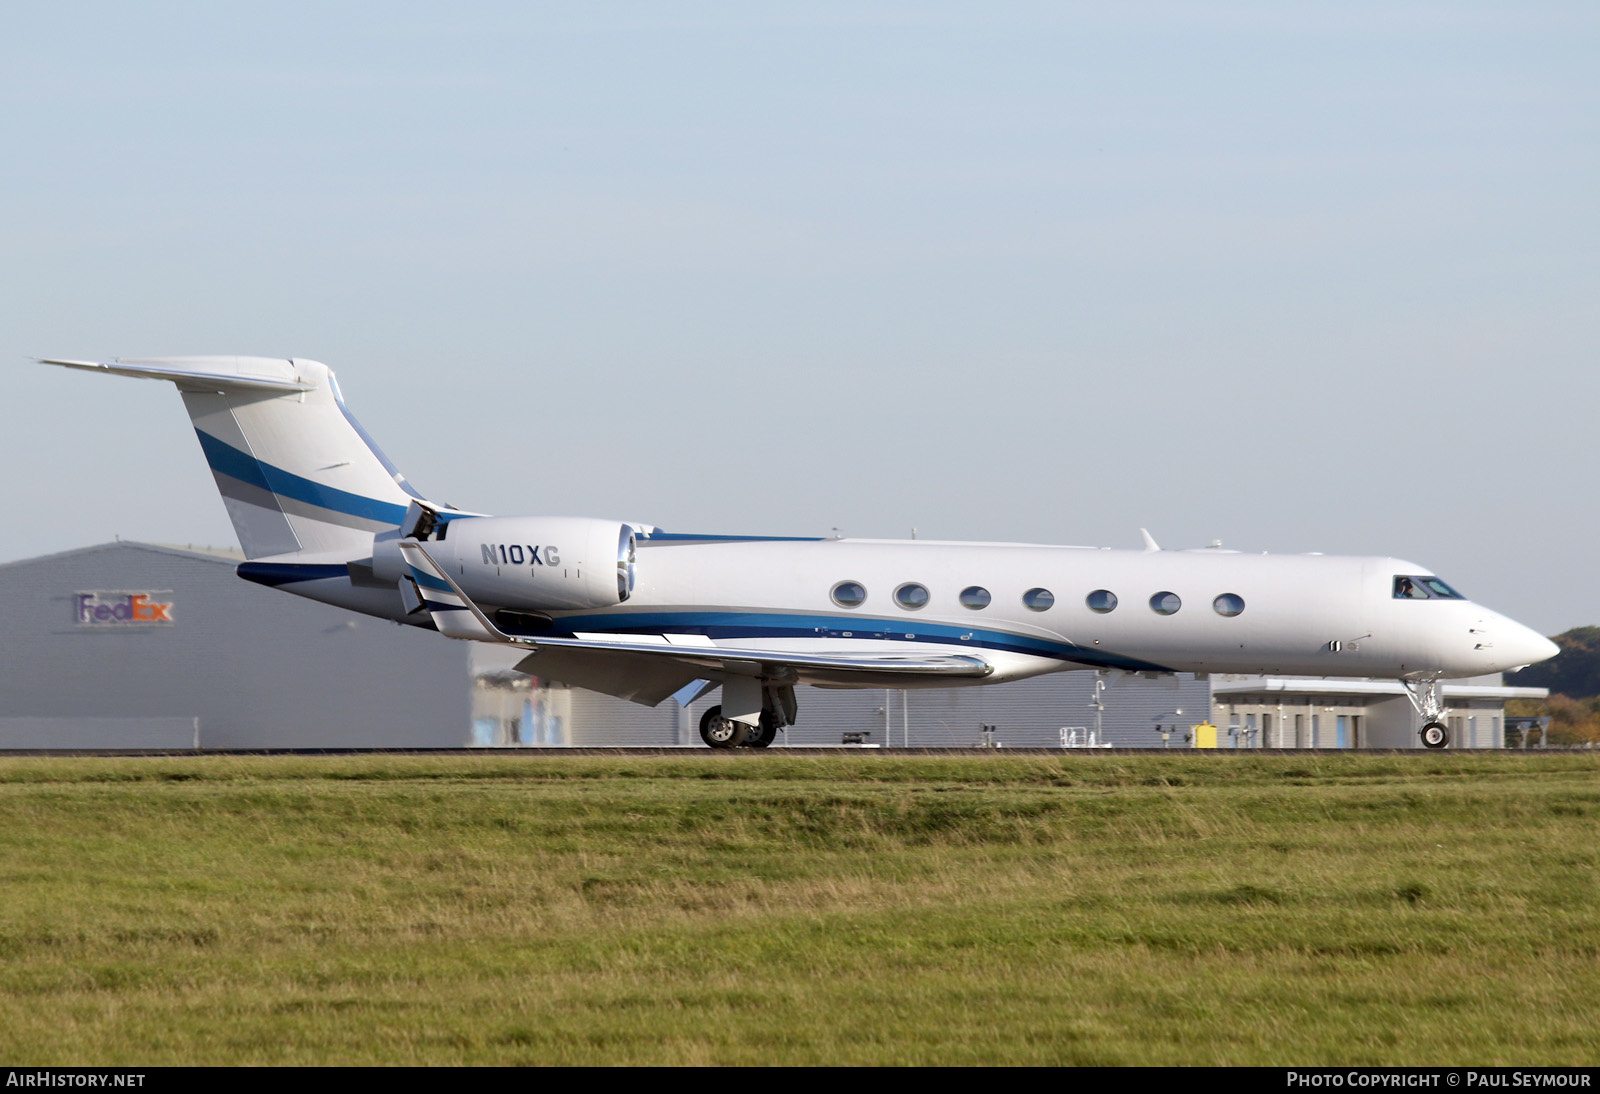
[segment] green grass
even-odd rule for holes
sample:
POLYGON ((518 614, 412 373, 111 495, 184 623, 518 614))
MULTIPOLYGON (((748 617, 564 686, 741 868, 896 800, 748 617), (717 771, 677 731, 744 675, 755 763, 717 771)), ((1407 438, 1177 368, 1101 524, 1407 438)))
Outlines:
POLYGON ((0 1058, 9 1064, 536 1063, 1595 1064, 1600 1057, 1600 756, 1504 754, 1251 756, 1185 753, 1161 755, 806 755, 51 758, 0 759, 0 1058))

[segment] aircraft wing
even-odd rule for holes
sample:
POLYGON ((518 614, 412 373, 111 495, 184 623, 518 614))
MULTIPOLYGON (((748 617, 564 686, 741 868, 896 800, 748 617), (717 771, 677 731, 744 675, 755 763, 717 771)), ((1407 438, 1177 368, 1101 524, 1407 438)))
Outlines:
POLYGON ((852 675, 902 674, 929 677, 981 678, 990 675, 994 668, 982 658, 964 655, 924 655, 900 653, 836 652, 807 653, 757 648, 675 643, 662 636, 580 635, 572 638, 511 636, 503 632, 461 589, 416 540, 404 540, 398 545, 415 583, 415 593, 441 632, 452 637, 507 643, 535 650, 545 649, 605 653, 670 662, 695 671, 744 676, 763 675, 776 671, 793 677, 803 672, 852 675))
POLYGON ((927 656, 892 654, 819 653, 813 654, 752 648, 707 646, 700 647, 640 642, 596 636, 589 638, 510 638, 506 639, 530 646, 618 652, 660 657, 688 666, 752 676, 765 667, 788 666, 798 669, 824 669, 836 672, 856 672, 866 674, 899 673, 951 677, 985 677, 994 670, 981 658, 963 655, 927 656))

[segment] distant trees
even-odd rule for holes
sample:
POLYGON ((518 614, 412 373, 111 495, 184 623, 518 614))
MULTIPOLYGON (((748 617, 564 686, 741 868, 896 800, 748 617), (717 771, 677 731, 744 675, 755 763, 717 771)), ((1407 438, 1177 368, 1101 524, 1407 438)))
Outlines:
POLYGON ((1549 743, 1564 745, 1600 744, 1600 697, 1577 699, 1554 692, 1545 700, 1510 700, 1506 706, 1506 714, 1511 717, 1534 716, 1547 716, 1551 718, 1548 736, 1549 743))
POLYGON ((1551 716, 1550 743, 1572 744, 1600 743, 1600 627, 1586 626, 1572 629, 1552 638, 1562 650, 1556 657, 1518 672, 1506 674, 1505 681, 1510 686, 1548 687, 1552 693, 1546 701, 1515 700, 1507 704, 1507 714, 1514 716, 1551 716))
POLYGON ((1506 684, 1514 686, 1541 686, 1573 698, 1600 697, 1600 626, 1576 627, 1551 639, 1562 649, 1557 656, 1516 673, 1506 675, 1506 684))

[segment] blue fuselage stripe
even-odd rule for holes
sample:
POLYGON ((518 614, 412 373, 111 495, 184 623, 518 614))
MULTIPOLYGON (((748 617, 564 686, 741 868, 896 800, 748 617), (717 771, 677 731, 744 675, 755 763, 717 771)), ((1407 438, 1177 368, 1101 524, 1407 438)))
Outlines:
POLYGON ((710 534, 672 533, 658 531, 637 537, 638 545, 665 544, 737 543, 750 542, 822 542, 824 537, 800 537, 710 534))
MULTIPOLYGON (((774 612, 702 611, 657 612, 642 611, 563 616, 540 628, 517 627, 514 617, 500 616, 495 623, 509 634, 537 639, 541 636, 571 638, 580 633, 606 635, 619 638, 636 635, 693 634, 715 639, 758 641, 788 638, 846 640, 928 640, 963 649, 982 649, 1040 657, 1069 663, 1139 672, 1172 672, 1170 668, 1101 649, 989 629, 968 628, 932 622, 774 612)), ((267 564, 245 562, 238 569, 240 576, 259 583, 275 585, 348 576, 345 567, 320 564, 267 564)), ((412 568, 420 586, 446 592, 448 585, 412 568)), ((466 610, 460 605, 446 605, 428 600, 430 610, 466 610)))
POLYGON ((348 578, 348 568, 342 564, 308 564, 245 562, 236 567, 236 572, 241 578, 272 587, 310 580, 321 580, 331 578, 348 578))

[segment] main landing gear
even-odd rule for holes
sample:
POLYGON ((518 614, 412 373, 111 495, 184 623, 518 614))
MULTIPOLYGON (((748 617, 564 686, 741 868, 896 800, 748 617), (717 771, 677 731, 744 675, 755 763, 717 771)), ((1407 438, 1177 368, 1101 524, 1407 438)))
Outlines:
POLYGON ((700 734, 704 742, 710 747, 720 749, 731 749, 744 744, 752 727, 743 722, 722 717, 722 706, 716 705, 706 710, 700 721, 700 734))
POLYGON ((1422 679, 1404 679, 1400 680, 1413 706, 1425 721, 1420 734, 1423 745, 1430 749, 1442 749, 1449 745, 1449 731, 1442 720, 1446 710, 1441 693, 1441 680, 1436 677, 1422 679))
POLYGON ((757 725, 751 725, 743 721, 723 717, 721 705, 712 706, 700 718, 700 733, 703 741, 712 748, 729 749, 738 747, 767 748, 773 743, 780 729, 793 723, 798 708, 792 685, 768 685, 763 688, 762 695, 763 704, 757 725))
POLYGON ((722 717, 722 709, 719 705, 709 708, 702 716, 700 722, 700 734, 704 742, 712 748, 725 749, 738 747, 767 748, 772 744, 783 725, 777 713, 771 710, 762 710, 758 726, 750 726, 743 722, 722 717))

